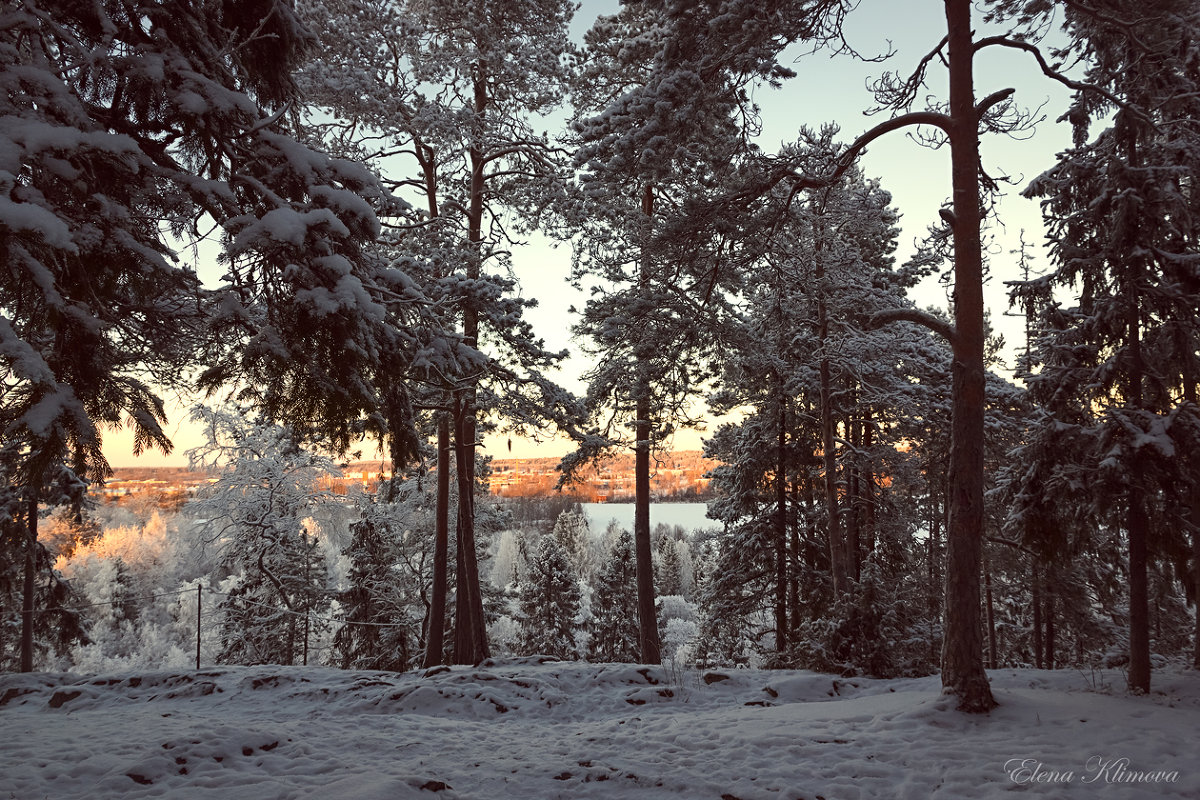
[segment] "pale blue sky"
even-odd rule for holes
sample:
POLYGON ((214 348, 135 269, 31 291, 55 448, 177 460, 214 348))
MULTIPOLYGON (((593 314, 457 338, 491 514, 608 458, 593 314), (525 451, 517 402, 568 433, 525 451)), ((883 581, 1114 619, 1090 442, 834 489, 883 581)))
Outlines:
MULTIPOLYGON (((867 57, 895 49, 897 54, 885 63, 868 63, 844 56, 832 58, 826 53, 807 54, 790 64, 799 75, 779 89, 761 88, 754 97, 762 110, 764 129, 758 141, 763 150, 776 151, 781 143, 793 141, 801 125, 816 127, 831 121, 838 123, 847 143, 883 119, 863 114, 874 103, 866 83, 888 70, 907 74, 920 58, 937 45, 945 31, 943 0, 864 0, 848 18, 847 40, 858 52, 867 57)), ((1023 322, 1003 315, 1008 305, 1003 281, 1017 277, 1014 258, 1009 252, 1017 247, 1022 228, 1029 244, 1041 245, 1043 228, 1037 203, 1018 195, 1026 182, 1053 164, 1055 154, 1070 144, 1069 126, 1054 121, 1070 99, 1068 89, 1043 77, 1032 56, 998 48, 981 53, 976 65, 976 92, 980 98, 1002 88, 1016 87, 1018 101, 1033 110, 1044 103, 1047 119, 1038 126, 1035 138, 1025 141, 990 135, 981 140, 986 170, 995 177, 1006 173, 1017 181, 997 205, 1001 225, 993 225, 990 258, 992 277, 984 289, 995 327, 1006 336, 1009 355, 1022 338, 1023 322)), ((875 142, 861 161, 865 174, 880 178, 902 215, 897 259, 902 260, 914 254, 916 241, 937 218, 937 210, 950 195, 949 150, 928 150, 898 131, 875 142)), ((518 266, 527 292, 539 298, 541 307, 529 313, 537 331, 552 345, 577 351, 568 334, 573 318, 565 309, 583 299, 565 286, 569 252, 537 240, 518 266)), ((945 288, 932 278, 913 293, 920 305, 946 306, 945 288)), ((514 441, 514 455, 556 455, 570 448, 564 441, 536 447, 514 441)), ((575 391, 584 390, 574 379, 586 365, 574 358, 564 367, 561 383, 575 391)), ((597 13, 613 13, 616 2, 584 2, 578 19, 594 19, 597 13)), ((934 65, 927 76, 931 95, 944 95, 947 79, 944 69, 934 65)), ((700 433, 688 431, 677 434, 676 449, 700 448, 700 433)), ((506 442, 488 442, 496 456, 507 454, 506 442)), ((1035 265, 1047 265, 1038 247, 1035 265)))

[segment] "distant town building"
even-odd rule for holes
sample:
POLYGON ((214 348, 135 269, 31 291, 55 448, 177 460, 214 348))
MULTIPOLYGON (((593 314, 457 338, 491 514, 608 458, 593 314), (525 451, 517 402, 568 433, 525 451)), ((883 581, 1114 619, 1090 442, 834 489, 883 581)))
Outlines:
MULTIPOLYGON (((144 494, 190 496, 203 486, 217 480, 214 475, 178 467, 135 468, 115 468, 112 477, 101 486, 93 486, 90 493, 95 497, 111 499, 144 494)), ((684 497, 699 498, 707 496, 709 485, 708 473, 719 463, 703 457, 701 451, 680 451, 661 454, 652 466, 651 491, 656 498, 684 497)), ((530 459, 496 459, 491 462, 488 484, 490 493, 499 496, 521 497, 547 495, 555 491, 559 481, 558 458, 534 458, 530 459)), ((634 455, 622 454, 609 457, 600 464, 582 469, 578 481, 564 488, 563 493, 585 502, 611 502, 631 500, 634 494, 634 455)), ((346 464, 339 475, 330 476, 322 481, 322 486, 339 494, 361 491, 374 492, 380 482, 391 479, 391 465, 385 461, 363 461, 346 464)))

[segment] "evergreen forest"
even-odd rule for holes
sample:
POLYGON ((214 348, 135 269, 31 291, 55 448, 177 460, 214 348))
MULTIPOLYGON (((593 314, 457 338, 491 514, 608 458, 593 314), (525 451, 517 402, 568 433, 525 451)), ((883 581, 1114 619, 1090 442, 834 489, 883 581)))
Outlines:
POLYGON ((1189 0, 948 0, 921 56, 860 52, 848 30, 864 11, 855 0, 624 0, 619 4, 531 0, 0 0, 0 632, 0 669, 23 672, 226 664, 310 664, 396 672, 512 656, 709 668, 768 667, 887 678, 936 674, 964 712, 994 708, 987 668, 1117 668, 1134 694, 1150 693, 1156 669, 1200 660, 1200 6, 1189 0), (561 497, 518 502, 490 496, 484 435, 571 440, 559 469, 564 487, 614 452, 636 454, 633 530, 592 528, 582 507, 561 497), (205 439, 185 456, 212 480, 179 506, 95 500, 112 468, 104 436, 132 430, 136 453, 173 450, 167 400, 201 395, 191 419, 205 439), (651 517, 650 478, 677 433, 716 419, 703 438, 713 469, 707 528, 692 531, 651 517), (832 68, 830 57, 879 63, 854 129, 814 109, 782 144, 760 137, 763 115, 832 68), (548 346, 528 315, 559 296, 521 257, 532 236, 570 252, 569 284, 581 293, 571 334, 587 365, 578 391, 560 386, 568 352, 548 346), (878 142, 906 136, 945 158, 941 207, 900 212, 884 179, 865 171, 861 155, 878 142), (985 145, 1031 138, 1049 118, 1070 126, 1072 142, 1032 176, 1011 176, 985 145), (1058 108, 981 79, 981 63, 995 51, 1019 55, 1068 99, 1058 108), (1044 229, 1011 252, 996 245, 1005 193, 1039 207, 1044 229), (376 447, 391 467, 373 491, 335 491, 342 464, 376 447), (1019 320, 1020 341, 1004 340, 993 324, 1004 314, 1019 320), (932 283, 946 302, 917 300, 932 283))

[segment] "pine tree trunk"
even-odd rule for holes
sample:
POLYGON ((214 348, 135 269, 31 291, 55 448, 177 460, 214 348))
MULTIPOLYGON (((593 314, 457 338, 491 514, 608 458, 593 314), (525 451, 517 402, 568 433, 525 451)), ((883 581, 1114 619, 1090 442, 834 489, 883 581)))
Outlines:
MULTIPOLYGON (((1200 671, 1200 487, 1193 487, 1188 504, 1187 515, 1192 526, 1192 594, 1194 617, 1193 668, 1200 671)), ((1184 401, 1195 406, 1197 402, 1196 378, 1190 363, 1184 363, 1184 401)))
MULTIPOLYGON (((640 656, 643 664, 661 664, 661 648, 656 614, 650 527, 650 456, 652 429, 651 418, 650 387, 645 371, 649 364, 642 363, 641 344, 634 352, 638 362, 632 366, 638 372, 635 376, 635 498, 634 531, 638 605, 640 656)), ((647 183, 643 191, 642 209, 646 219, 648 240, 653 212, 653 187, 647 183)), ((643 290, 649 285, 649 255, 644 255, 639 281, 643 290)))
POLYGON ((1032 601, 1033 627, 1032 634, 1035 665, 1036 669, 1042 669, 1044 665, 1042 608, 1042 596, 1039 570, 1035 562, 1032 566, 1031 589, 1032 601))
MULTIPOLYGON (((455 617, 455 663, 473 664, 489 657, 476 550, 474 511, 476 411, 476 389, 473 384, 458 392, 455 398, 455 447, 459 494, 457 527, 457 597, 455 617)), ((466 273, 469 279, 478 279, 482 271, 482 222, 484 210, 485 169, 486 161, 481 142, 481 121, 488 108, 487 65, 481 61, 473 64, 474 110, 477 117, 473 140, 469 149, 471 169, 468 211, 468 239, 473 248, 466 273)), ((463 330, 465 343, 471 347, 477 347, 479 336, 479 312, 472 302, 465 302, 463 310, 463 330)))
POLYGON ((791 642, 793 635, 800 623, 800 523, 799 518, 800 514, 798 498, 793 498, 793 505, 796 509, 796 522, 792 523, 791 538, 788 542, 787 599, 787 641, 791 642))
MULTIPOLYGON (((451 455, 452 446, 449 415, 444 410, 438 413, 436 468, 435 531, 432 584, 426 631, 423 667, 427 669, 443 663, 445 643, 445 622, 448 585, 449 514, 451 455)), ((414 144, 414 151, 422 170, 427 206, 430 219, 437 219, 440 215, 438 202, 437 163, 434 150, 418 139, 414 144)))
POLYGON ((1194 669, 1200 670, 1200 495, 1194 491, 1191 501, 1191 518, 1194 525, 1192 541, 1193 546, 1192 555, 1193 607, 1195 614, 1193 653, 1193 665, 1194 669))
POLYGON ((1055 569, 1052 565, 1047 575, 1048 579, 1043 587, 1043 608, 1042 615, 1045 632, 1044 641, 1044 660, 1045 668, 1052 670, 1056 669, 1056 628, 1055 569))
POLYGON ((435 546, 433 562, 433 577, 426 648, 423 665, 427 669, 442 663, 444 644, 444 631, 448 576, 448 558, 449 484, 451 467, 450 450, 451 445, 449 417, 443 412, 438 418, 437 445, 437 467, 435 525, 435 546))
POLYGON ((789 610, 789 642, 799 625, 800 617, 800 583, 801 533, 802 515, 800 507, 800 493, 799 478, 795 477, 792 483, 792 501, 794 510, 793 523, 790 529, 789 561, 790 565, 789 578, 788 606, 789 610))
POLYGON ((788 635, 789 631, 787 607, 788 598, 786 486, 788 469, 786 444, 787 416, 786 399, 780 386, 776 471, 775 482, 776 496, 775 545, 776 589, 775 608, 776 646, 778 654, 783 654, 789 647, 788 635))
POLYGON ((837 482, 837 467, 835 426, 832 406, 831 375, 829 359, 822 357, 819 370, 823 460, 826 507, 827 536, 835 596, 840 597, 847 592, 847 569, 844 537, 842 533, 837 482))
POLYGON ((955 300, 952 381, 952 426, 945 622, 942 661, 942 689, 958 696, 958 709, 980 714, 996 706, 983 665, 980 623, 980 575, 984 514, 984 413, 985 409, 983 269, 982 264, 978 126, 973 83, 973 42, 970 0, 945 0, 950 81, 949 110, 952 123, 949 135, 952 161, 955 300))
MULTIPOLYGON (((812 472, 805 470, 805 479, 803 484, 805 516, 805 565, 811 573, 821 569, 823 562, 821 556, 825 549, 819 547, 820 533, 816 521, 816 480, 812 472)), ((814 461, 817 453, 813 453, 814 461)))
POLYGON ((650 485, 649 474, 651 425, 649 421, 650 409, 648 399, 639 397, 636 406, 637 420, 635 424, 635 512, 634 529, 641 662, 647 664, 661 664, 660 644, 656 613, 650 528, 650 485))
POLYGON ((986 617, 988 637, 988 667, 992 669, 998 669, 997 642, 992 585, 990 566, 985 553, 983 565, 986 607, 986 617))
MULTIPOLYGON (((850 443, 850 457, 846 467, 847 484, 846 539, 848 556, 847 573, 857 583, 861 578, 862 545, 861 540, 861 503, 859 473, 859 453, 860 439, 858 422, 853 414, 848 414, 845 423, 845 437, 850 443)), ((856 402, 853 388, 849 388, 847 404, 852 405, 856 402)))
MULTIPOLYGON (((1147 562, 1148 558, 1148 523, 1142 486, 1136 482, 1141 470, 1133 463, 1132 468, 1135 482, 1131 485, 1127 513, 1127 529, 1129 553, 1129 642, 1130 650, 1128 684, 1131 691, 1145 694, 1150 691, 1151 675, 1147 562)), ((1135 296, 1128 331, 1130 358, 1130 371, 1128 396, 1138 409, 1144 408, 1143 387, 1144 366, 1141 349, 1141 318, 1138 300, 1135 296)), ((1131 157, 1131 162, 1136 163, 1136 157, 1131 157)))
MULTIPOLYGON (((927 561, 926 565, 927 579, 927 607, 931 630, 936 620, 941 617, 943 587, 938 567, 943 515, 942 503, 935 487, 932 458, 926 470, 929 484, 930 524, 927 545, 927 561)), ((937 655, 933 650, 933 637, 931 632, 931 662, 937 655)))
MULTIPOLYGON (((869 460, 863 476, 862 495, 864 504, 863 523, 863 535, 866 542, 866 550, 869 554, 874 552, 876 545, 876 480, 874 470, 869 460)), ((869 459, 874 445, 873 415, 869 405, 865 411, 862 435, 862 446, 869 459)))
POLYGON ((28 505, 27 535, 25 552, 22 600, 20 654, 20 672, 33 672, 33 639, 35 592, 36 554, 38 531, 38 503, 36 497, 36 489, 33 489, 33 496, 28 505))
POLYGON ((456 400, 455 451, 458 468, 457 580, 457 598, 455 612, 455 626, 454 661, 459 664, 477 664, 489 656, 474 532, 474 471, 472 467, 464 467, 462 462, 474 462, 475 421, 473 412, 456 400))
POLYGON ((1137 693, 1146 693, 1150 692, 1151 676, 1147 563, 1147 549, 1148 523, 1140 490, 1134 489, 1131 494, 1127 516, 1129 556, 1129 589, 1130 615, 1129 642, 1130 650, 1128 684, 1130 690, 1137 693))

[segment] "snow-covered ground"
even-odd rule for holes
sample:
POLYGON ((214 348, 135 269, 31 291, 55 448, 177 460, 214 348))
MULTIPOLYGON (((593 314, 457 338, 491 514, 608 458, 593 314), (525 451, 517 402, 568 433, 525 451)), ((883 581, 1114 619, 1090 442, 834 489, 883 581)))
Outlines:
POLYGON ((1000 708, 983 718, 959 714, 939 692, 937 678, 894 680, 847 679, 806 672, 740 670, 709 674, 632 666, 521 660, 419 674, 351 672, 322 668, 228 667, 196 672, 142 672, 98 676, 42 674, 0 676, 0 800, 163 798, 374 800, 649 798, 772 800, 836 800, 906 798, 1199 798, 1200 672, 1156 672, 1157 691, 1147 698, 1130 697, 1103 682, 1122 683, 1121 674, 1005 670, 991 673, 1000 708))

